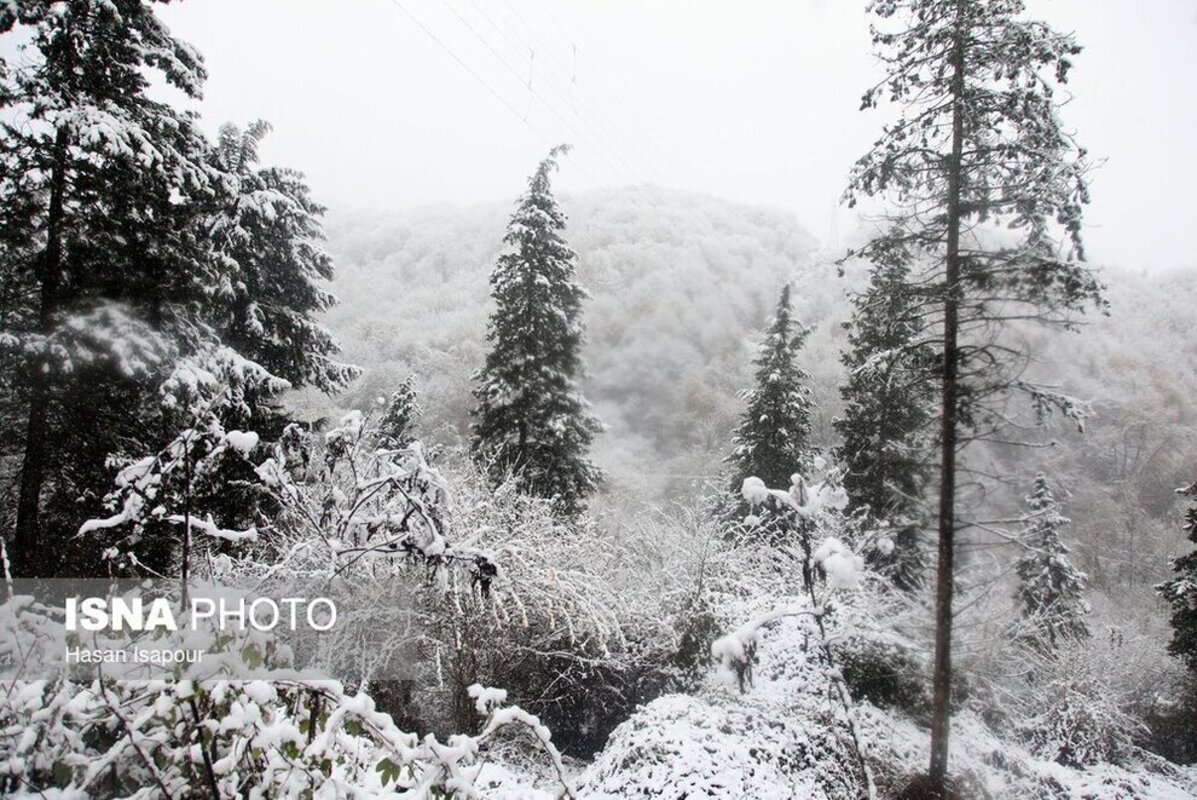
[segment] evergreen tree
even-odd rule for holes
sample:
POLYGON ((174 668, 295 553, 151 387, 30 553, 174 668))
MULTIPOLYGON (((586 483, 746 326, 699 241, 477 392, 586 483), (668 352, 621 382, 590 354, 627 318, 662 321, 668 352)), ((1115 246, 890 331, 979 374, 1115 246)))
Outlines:
POLYGON ((925 515, 924 496, 931 473, 936 354, 927 341, 916 289, 909 281, 909 268, 901 262, 878 262, 871 266, 869 287, 852 297, 853 318, 845 324, 850 349, 841 356, 849 377, 839 391, 844 402, 843 416, 832 423, 843 440, 837 454, 848 470, 842 483, 849 494, 852 509, 865 509, 874 522, 887 522, 895 527, 891 552, 870 554, 876 568, 889 575, 896 585, 909 591, 923 586, 927 559, 921 540, 921 526, 925 515))
MULTIPOLYGON (((1173 559, 1172 566, 1175 578, 1159 585, 1157 589, 1172 607, 1172 618, 1173 636, 1168 648, 1170 653, 1181 658, 1192 672, 1197 674, 1197 550, 1173 559)), ((1183 527, 1189 541, 1197 545, 1197 501, 1186 512, 1183 527)), ((1197 482, 1185 488, 1178 489, 1176 493, 1192 498, 1197 498, 1197 482)))
POLYGON ((1061 515, 1059 505, 1052 493, 1045 476, 1040 472, 1035 479, 1032 494, 1026 498, 1028 512, 1024 518, 1026 526, 1019 539, 1029 550, 1017 561, 1016 570, 1019 580, 1017 598, 1023 618, 1031 624, 1024 637, 1031 645, 1046 653, 1054 653, 1062 642, 1089 637, 1090 633, 1084 618, 1091 608, 1083 596, 1088 578, 1073 566, 1068 557, 1068 549, 1061 540, 1059 530, 1071 521, 1061 515))
POLYGON ((743 394, 747 406, 740 425, 733 435, 733 452, 724 460, 732 466, 731 491, 739 494, 745 477, 756 476, 768 486, 789 486, 793 474, 808 474, 814 452, 809 444, 812 403, 810 389, 804 384, 810 377, 796 364, 796 356, 810 331, 792 318, 791 289, 788 283, 782 288, 776 310, 753 362, 755 369, 755 387, 743 394))
POLYGON ((409 446, 416 438, 414 430, 415 424, 422 412, 415 388, 415 378, 410 374, 391 396, 383 416, 377 427, 378 446, 387 449, 400 449, 409 446))
POLYGON ((85 504, 112 444, 142 436, 147 424, 129 412, 152 387, 154 376, 175 350, 199 333, 187 314, 219 285, 195 222, 212 207, 223 188, 220 173, 208 164, 209 147, 192 116, 149 97, 149 73, 156 70, 168 84, 196 99, 205 75, 197 52, 171 35, 141 0, 72 0, 59 3, 9 3, 0 8, 0 33, 18 26, 29 36, 19 63, 5 67, 0 88, 0 238, 13 281, 25 291, 5 297, 3 342, 5 366, 19 376, 13 390, 25 413, 20 447, 21 472, 12 555, 17 574, 34 574, 62 557, 42 557, 43 508, 57 496, 63 509, 85 504))
POLYGON ((1101 284, 1082 262, 1082 206, 1087 200, 1085 152, 1062 125, 1054 89, 1066 81, 1073 56, 1081 50, 1072 37, 1022 17, 1023 0, 874 0, 869 7, 879 20, 871 34, 887 74, 863 96, 862 108, 874 107, 884 98, 900 106, 902 111, 855 166, 846 197, 853 204, 861 196, 885 195, 890 202, 889 225, 858 252, 870 261, 920 265, 914 280, 924 291, 921 319, 939 329, 939 504, 930 764, 923 792, 932 798, 947 793, 954 551, 958 523, 957 492, 958 454, 970 443, 1003 425, 1000 404, 1013 388, 1026 389, 1038 414, 1057 410, 1078 418, 1084 408, 1069 398, 1029 384, 1020 377, 1027 355, 1001 338, 1009 322, 1033 320, 1066 328, 1085 307, 1104 307, 1101 284))
POLYGON ((497 484, 511 476, 525 494, 554 499, 560 513, 575 515, 601 480, 601 473, 586 457, 594 435, 603 428, 576 387, 583 370, 580 355, 583 332, 580 316, 585 292, 575 281, 575 253, 561 237, 567 221, 551 192, 550 176, 567 145, 554 148, 529 179, 527 192, 520 198, 503 241, 510 249, 499 257, 490 281, 496 309, 490 319, 487 338, 491 345, 484 367, 477 373, 472 450, 497 484))
POLYGON ((220 260, 222 317, 217 323, 220 341, 294 386, 312 386, 326 393, 340 390, 357 374, 357 370, 332 359, 338 349, 329 331, 314 318, 336 302, 325 286, 333 277, 332 258, 318 245, 323 238, 321 219, 326 209, 313 201, 302 174, 289 168, 258 167, 258 145, 271 126, 260 119, 243 131, 230 123, 221 128, 214 152, 214 162, 232 184, 231 201, 213 217, 209 234, 216 257, 220 260))
MULTIPOLYGON (((20 3, 0 7, 0 32, 18 28, 29 37, 18 65, 0 70, 0 245, 7 286, 20 289, 0 296, 0 358, 11 380, 0 386, 6 408, 21 408, 23 435, 11 455, 22 464, 12 552, 18 574, 94 568, 94 551, 71 536, 98 508, 112 477, 110 458, 156 450, 170 432, 194 423, 161 384, 183 360, 224 346, 293 386, 312 385, 329 392, 345 384, 354 371, 331 358, 336 345, 314 318, 334 301, 320 284, 331 277, 331 262, 318 247, 322 209, 311 201, 301 175, 290 170, 257 168, 256 145, 268 127, 258 122, 245 134, 226 127, 216 148, 200 132, 197 117, 150 97, 151 74, 198 100, 205 75, 198 52, 172 36, 142 0, 72 0, 58 4, 20 3), (45 536, 67 537, 51 548, 45 536)), ((226 420, 231 425, 248 424, 267 435, 282 428, 273 407, 283 382, 261 381, 230 412, 244 418, 226 420)), ((226 491, 217 500, 230 512, 253 513, 247 499, 226 491)), ((141 553, 146 564, 164 570, 172 545, 166 541, 160 558, 141 553)))

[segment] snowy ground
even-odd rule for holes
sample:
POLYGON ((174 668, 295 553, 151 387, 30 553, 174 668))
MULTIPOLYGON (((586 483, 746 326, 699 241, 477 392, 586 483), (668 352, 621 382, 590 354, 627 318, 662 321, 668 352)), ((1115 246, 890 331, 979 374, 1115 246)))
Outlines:
MULTIPOLYGON (((839 800, 862 797, 861 771, 847 734, 844 710, 832 693, 815 646, 815 629, 808 619, 785 619, 762 634, 754 686, 743 695, 728 676, 713 675, 700 693, 664 696, 645 706, 614 731, 605 749, 573 780, 576 797, 606 800, 629 798, 742 800, 748 798, 839 800)), ((1135 763, 1074 769, 1037 758, 1019 744, 998 738, 975 713, 963 711, 953 721, 953 769, 964 779, 966 795, 979 798, 1051 798, 1055 800, 1184 800, 1197 797, 1197 768, 1181 768, 1144 753, 1135 763)), ((856 710, 881 798, 888 797, 926 765, 930 733, 902 712, 878 709, 864 702, 856 710)), ((482 795, 496 798, 551 797, 550 783, 538 779, 543 795, 519 784, 537 769, 527 764, 489 767, 479 784, 493 784, 482 795)), ((766 600, 743 604, 746 618, 768 610, 766 600)), ((799 598, 781 598, 778 603, 797 603, 799 598)))

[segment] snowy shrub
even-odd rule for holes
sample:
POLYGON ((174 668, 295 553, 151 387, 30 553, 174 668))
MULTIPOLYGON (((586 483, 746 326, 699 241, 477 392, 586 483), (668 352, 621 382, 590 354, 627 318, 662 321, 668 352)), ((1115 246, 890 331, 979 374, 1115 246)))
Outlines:
MULTIPOLYGON (((407 682, 383 691, 389 710, 439 733, 472 729, 478 722, 467 688, 477 682, 506 685, 514 698, 563 729, 559 735, 572 751, 590 755, 637 705, 683 683, 673 659, 697 596, 687 532, 672 524, 634 532, 602 530, 590 519, 567 524, 554 514, 551 502, 525 496, 508 483, 493 490, 469 463, 432 468, 419 441, 389 449, 375 431, 374 414, 351 412, 322 436, 292 426, 269 448, 253 443, 250 432, 214 430, 209 438, 230 457, 250 462, 259 491, 273 502, 279 513, 254 531, 224 532, 197 518, 184 527, 199 535, 193 571, 226 583, 272 587, 319 586, 338 595, 338 626, 302 642, 307 662, 358 686, 387 686, 398 674, 407 682), (233 548, 212 547, 210 541, 237 540, 233 548)), ((140 487, 109 525, 136 524, 150 508, 140 487)))
POLYGON ((679 637, 672 661, 679 673, 679 678, 682 685, 691 686, 699 683, 699 678, 708 672, 711 661, 711 645, 720 634, 720 622, 709 597, 699 594, 691 603, 680 610, 676 626, 679 637))
MULTIPOLYGON (((205 427, 186 429, 162 455, 133 462, 112 497, 116 515, 85 525, 81 535, 129 526, 135 534, 148 519, 177 522, 185 532, 244 547, 226 552, 204 546, 200 571, 226 585, 252 585, 258 591, 310 582, 338 595, 343 612, 333 630, 296 639, 309 664, 368 687, 374 674, 384 675, 421 643, 436 642, 436 623, 450 609, 474 608, 482 616, 527 622, 526 609, 540 607, 508 590, 499 597, 490 591, 502 574, 487 550, 445 539, 453 524, 447 479, 425 461, 418 441, 399 451, 376 447, 369 416, 353 411, 321 438, 291 428, 265 453, 248 431, 224 431, 216 414, 195 414, 205 427), (224 531, 209 520, 172 515, 163 478, 173 475, 185 500, 192 479, 212 453, 259 461, 253 469, 260 490, 274 500, 281 512, 260 531, 224 531)), ((346 693, 337 682, 282 681, 249 705, 238 697, 241 681, 210 696, 208 683, 195 680, 182 696, 176 682, 143 686, 137 702, 148 703, 154 714, 138 712, 137 704, 119 695, 127 686, 99 680, 92 691, 96 701, 131 712, 139 728, 125 730, 128 748, 112 758, 146 765, 136 785, 161 784, 161 768, 178 760, 192 770, 178 779, 199 785, 222 781, 220 737, 231 736, 226 760, 248 770, 212 796, 244 792, 261 783, 260 797, 292 797, 319 782, 330 797, 388 785, 419 787, 421 792, 450 791, 469 797, 477 769, 478 747, 510 722, 525 725, 542 745, 548 745, 548 729, 517 708, 495 711, 474 738, 451 734, 446 745, 398 731, 367 695, 346 693), (178 744, 181 750, 157 765, 159 735, 149 730, 160 712, 168 729, 187 714, 196 732, 178 744), (238 740, 243 720, 288 734, 264 755, 254 729, 238 740), (346 740, 364 732, 371 741, 346 740), (352 722, 353 730, 338 728, 344 719, 352 722), (320 734, 324 721, 334 727, 320 734)), ((206 661, 223 648, 259 667, 267 656, 265 648, 239 649, 215 633, 200 645, 206 661)), ((454 716, 462 731, 477 731, 480 700, 473 682, 453 696, 468 711, 454 716)), ((51 776, 58 783, 80 780, 97 792, 94 775, 51 776)), ((65 685, 61 697, 72 708, 85 689, 65 685)), ((87 742, 67 741, 62 754, 69 762, 87 742)), ((113 778, 110 796, 121 796, 123 779, 113 778)), ((10 774, 26 775, 26 762, 17 759, 10 774)), ((159 794, 178 796, 163 783, 159 794)))
POLYGON ((834 718, 815 707, 800 709, 787 702, 781 693, 726 701, 702 696, 668 695, 652 702, 614 731, 608 745, 581 777, 579 790, 586 798, 627 798, 742 800, 746 798, 791 798, 795 800, 853 800, 860 796, 854 756, 834 732, 834 718))
MULTIPOLYGON (((460 717, 462 688, 477 680, 507 687, 515 701, 535 712, 552 727, 564 752, 588 757, 603 745, 609 732, 641 703, 696 682, 697 670, 681 657, 686 631, 701 637, 701 552, 694 552, 693 531, 682 521, 660 514, 610 527, 586 517, 564 523, 549 501, 524 495, 509 483, 492 490, 484 477, 459 464, 451 472, 455 498, 452 524, 461 536, 487 549, 504 568, 485 604, 450 592, 449 601, 428 609, 427 637, 421 646, 426 660, 440 666, 428 671, 422 695, 445 726, 460 717)), ((707 528, 701 532, 712 543, 717 533, 707 528)))
POLYGON ((930 703, 925 663, 912 644, 894 636, 873 636, 849 634, 837 642, 837 653, 844 680, 854 700, 865 700, 879 707, 892 707, 920 716, 929 711, 930 703))
MULTIPOLYGON (((751 476, 744 480, 743 497, 752 506, 773 503, 790 529, 799 533, 795 560, 801 564, 802 593, 799 603, 780 604, 763 614, 757 614, 711 644, 711 652, 724 674, 733 674, 741 694, 752 686, 760 637, 767 628, 783 620, 798 618, 813 624, 804 637, 802 649, 805 654, 809 649, 822 668, 828 695, 843 711, 842 721, 864 785, 870 797, 875 797, 875 785, 856 711, 833 645, 839 634, 833 631, 833 622, 846 623, 843 619, 832 620, 837 604, 833 602, 837 594, 850 594, 861 587, 864 577, 865 561, 833 534, 842 527, 839 513, 847 506, 847 497, 840 485, 840 470, 832 469, 812 487, 801 474, 793 474, 789 491, 770 489, 758 478, 751 476), (816 534, 823 536, 821 543, 812 549, 812 540, 816 534), (824 578, 821 587, 815 586, 815 571, 824 578)), ((821 459, 816 461, 816 468, 826 468, 821 459)))
POLYGON ((1047 687, 1043 696, 1044 708, 1040 714, 1026 722, 1023 734, 1037 756, 1070 766, 1081 766, 1107 762, 1116 762, 1125 756, 1131 746, 1133 730, 1125 714, 1100 693, 1100 687, 1073 681, 1063 681, 1047 687))
MULTIPOLYGON (((225 680, 209 675, 196 679, 180 668, 171 680, 128 679, 104 675, 82 683, 62 674, 32 680, 19 678, 8 683, 0 705, 0 788, 12 796, 115 798, 186 797, 198 793, 212 797, 297 798, 371 797, 395 791, 414 798, 475 797, 485 746, 505 728, 526 728, 547 756, 561 787, 565 787, 560 758, 547 730, 536 718, 516 707, 505 707, 505 692, 471 686, 476 712, 486 720, 477 736, 455 735, 444 742, 402 731, 365 694, 347 692, 338 681, 313 679, 225 680)), ((50 613, 20 596, 0 605, 4 639, 19 651, 64 642, 68 637, 50 613)), ((208 629, 205 650, 258 668, 282 653, 258 633, 249 644, 208 629)))
POLYGON ((1021 735, 1038 756, 1071 766, 1122 762, 1134 749, 1133 739, 1142 729, 1142 723, 1129 714, 1123 706, 1124 697, 1114 684, 1101 658, 1095 658, 1094 648, 1075 644, 1059 650, 1054 658, 1040 659, 1026 674, 1022 709, 1023 719, 1019 727, 1021 735))

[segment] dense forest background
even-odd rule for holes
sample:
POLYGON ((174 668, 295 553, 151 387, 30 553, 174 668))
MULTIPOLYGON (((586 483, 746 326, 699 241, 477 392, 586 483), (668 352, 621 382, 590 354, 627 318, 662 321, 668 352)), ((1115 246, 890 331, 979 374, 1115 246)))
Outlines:
MULTIPOLYGON (((782 282, 793 281, 795 318, 813 329, 799 358, 816 400, 811 439, 827 449, 836 443, 831 423, 840 412, 842 324, 851 316, 846 294, 860 286, 864 270, 849 262, 840 278, 836 261, 843 253, 824 246, 790 213, 651 186, 562 196, 581 282, 592 295, 585 308, 587 377, 582 388, 610 429, 596 440, 595 459, 609 475, 598 505, 634 511, 637 504, 673 500, 692 501, 720 479, 731 433, 741 412, 740 392, 750 385, 755 332, 763 329, 782 282)), ((1151 587, 1167 575, 1170 557, 1186 550, 1174 489, 1197 469, 1192 398, 1197 395, 1197 333, 1189 319, 1197 294, 1197 275, 1192 271, 1130 273, 1108 264, 1101 273, 1109 289, 1110 314, 1086 318, 1078 335, 1058 334, 1027 328, 1018 331, 1036 357, 1026 374, 1092 403, 1094 414, 1083 434, 1063 425, 1034 435, 1035 447, 989 445, 982 462, 1014 485, 992 484, 982 501, 994 510, 1016 508, 1026 490, 1027 476, 1041 469, 1053 476, 1067 505, 1076 559, 1100 593, 1118 598, 1118 609, 1165 632, 1166 619, 1151 587)), ((363 367, 363 376, 345 393, 331 398, 313 393, 298 400, 311 419, 366 407, 414 373, 425 410, 422 432, 431 442, 457 446, 468 436, 470 380, 485 354, 485 321, 490 311, 488 280, 510 208, 502 203, 466 207, 438 206, 401 211, 331 210, 327 244, 339 267, 331 288, 341 301, 326 315, 348 361, 363 367)), ((998 558, 983 535, 970 555, 974 559, 998 558)))

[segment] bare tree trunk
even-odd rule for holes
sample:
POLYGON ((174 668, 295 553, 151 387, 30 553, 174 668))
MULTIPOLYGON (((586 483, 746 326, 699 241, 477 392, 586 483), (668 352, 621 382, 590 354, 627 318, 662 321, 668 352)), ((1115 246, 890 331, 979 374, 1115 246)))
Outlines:
POLYGON ((949 746, 950 702, 952 669, 951 661, 952 607, 953 594, 958 391, 958 316, 961 291, 960 280, 961 187, 964 128, 965 51, 964 30, 965 0, 957 0, 955 40, 952 57, 953 72, 952 87, 952 147, 948 162, 947 217, 943 343, 943 367, 941 437, 941 469, 935 614, 935 648, 933 670, 933 699, 929 777, 933 789, 943 796, 946 788, 949 746))
MULTIPOLYGON (((30 392, 14 541, 14 570, 18 575, 33 576, 40 572, 37 554, 40 524, 40 502, 47 467, 51 378, 48 372, 48 363, 44 358, 30 370, 30 392)), ((47 334, 51 331, 57 303, 62 270, 62 247, 68 130, 61 126, 56 133, 50 184, 51 188, 47 219, 47 242, 39 262, 40 301, 38 327, 40 333, 47 334)))
POLYGON ((184 438, 183 447, 185 477, 184 496, 184 525, 182 549, 181 578, 181 611, 185 613, 189 604, 189 575, 191 552, 191 502, 192 480, 192 467, 190 459, 190 449, 188 440, 184 438))

